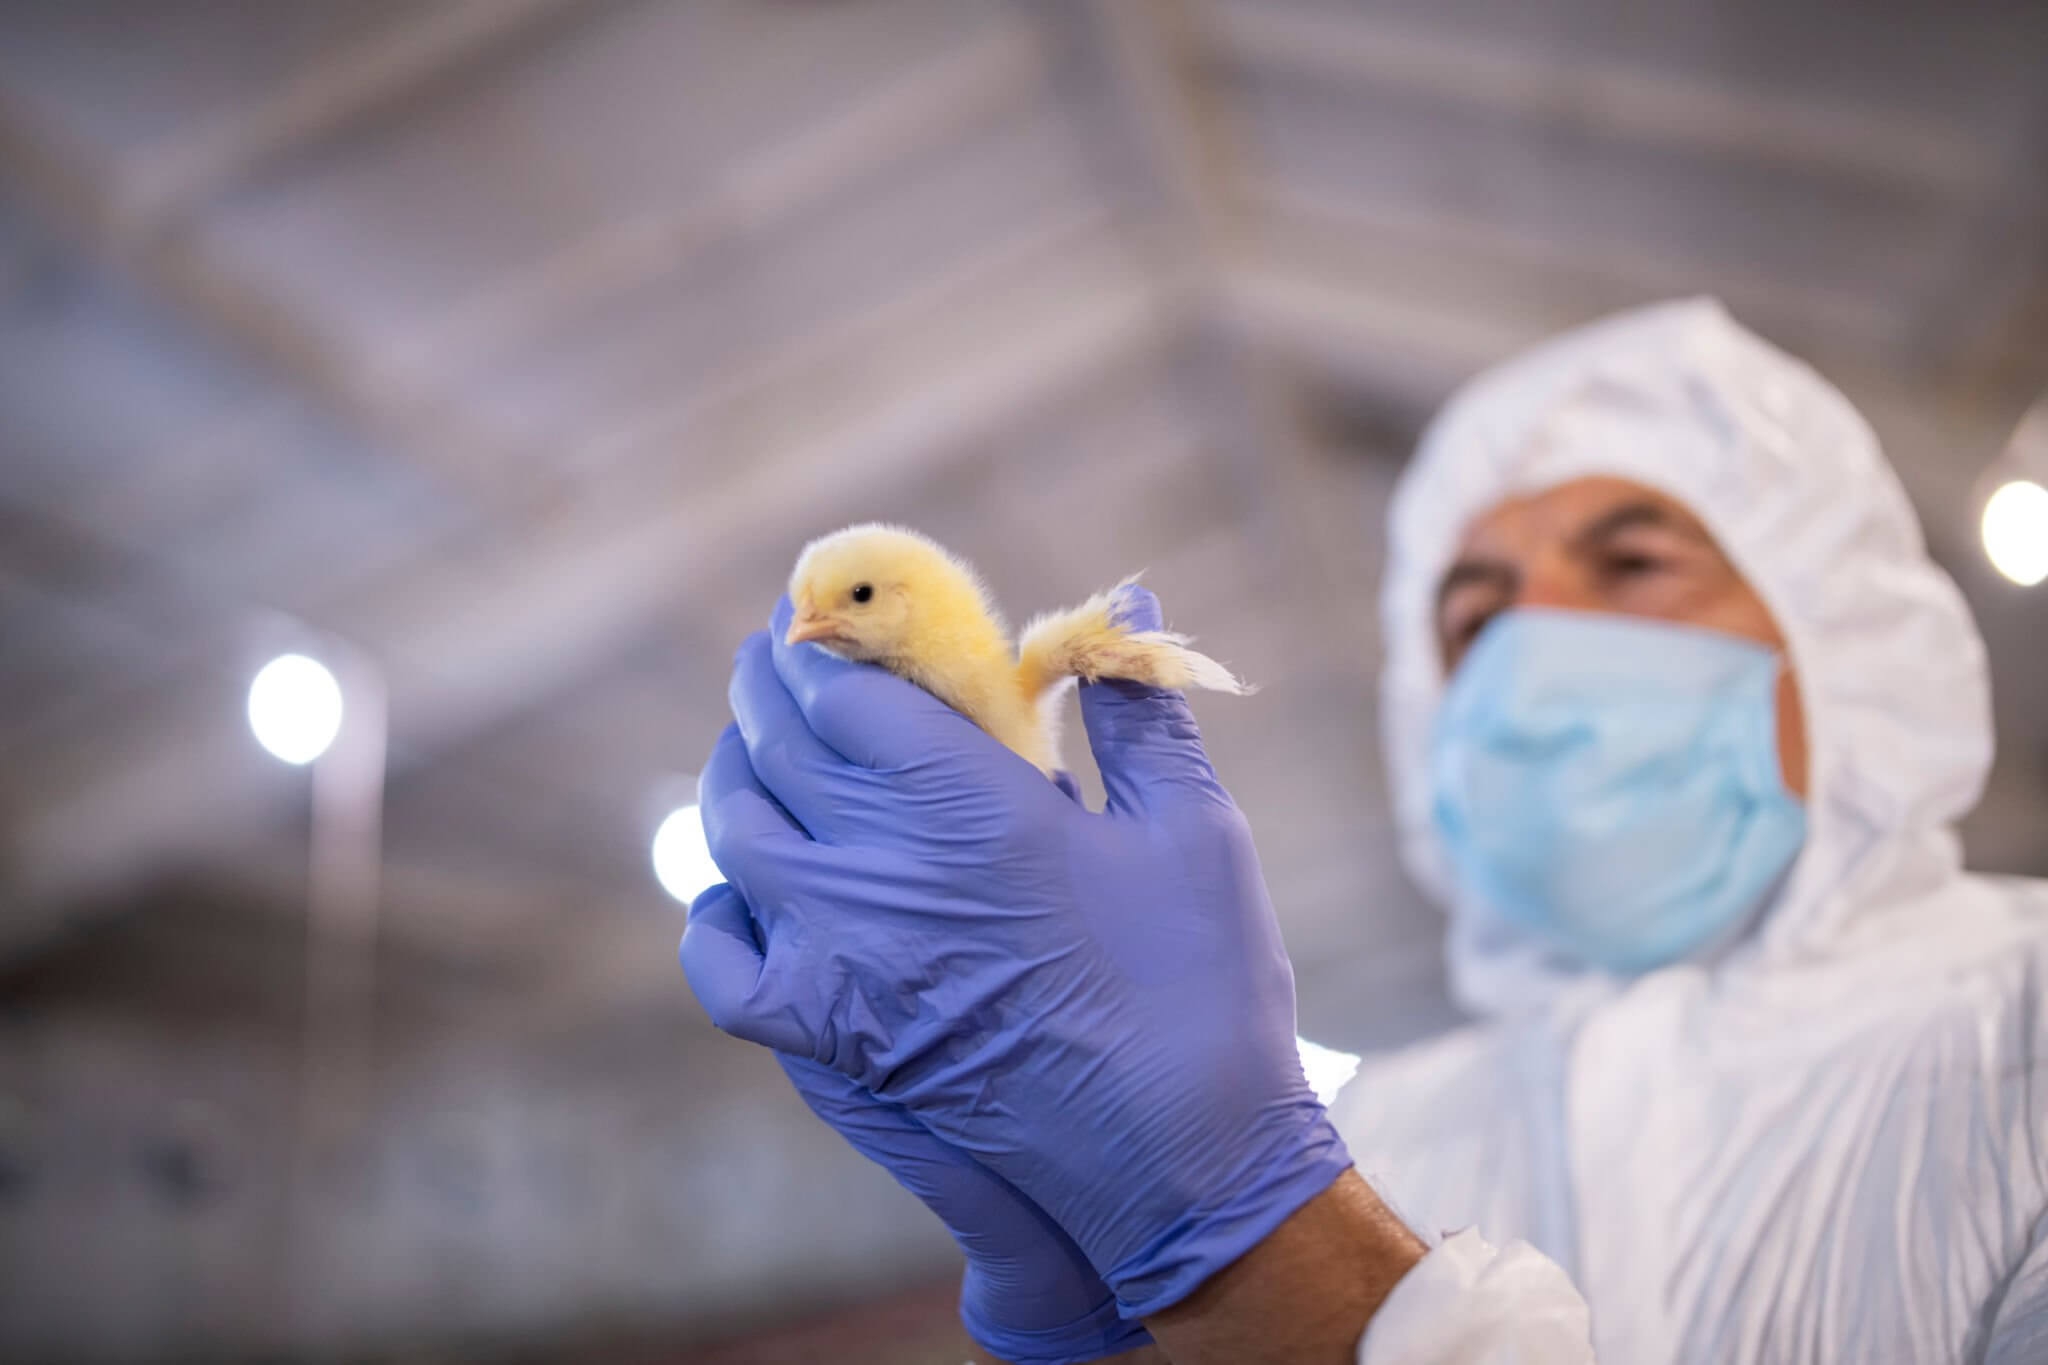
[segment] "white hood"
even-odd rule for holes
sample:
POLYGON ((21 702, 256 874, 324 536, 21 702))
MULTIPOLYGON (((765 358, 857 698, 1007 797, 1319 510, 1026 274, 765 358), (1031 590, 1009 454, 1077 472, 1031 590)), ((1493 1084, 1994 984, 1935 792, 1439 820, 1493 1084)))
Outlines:
POLYGON ((1449 910, 1452 989, 1468 1007, 1488 1014, 1546 1002, 1600 974, 1566 962, 1457 892, 1430 823, 1427 753, 1444 682, 1434 630, 1435 589, 1470 521, 1502 500, 1593 474, 1623 477, 1668 493, 1698 514, 1777 618, 1800 682, 1810 747, 1809 840, 1793 871, 1733 961, 1774 965, 1946 932, 1927 896, 1960 873, 1953 823, 1977 801, 1993 751, 1983 642, 1954 583, 1928 559, 1917 520, 1872 431, 1841 393, 1807 366, 1744 330, 1713 300, 1690 300, 1636 310, 1569 333, 1470 382, 1432 423, 1393 500, 1382 605, 1388 663, 1382 680, 1382 725, 1407 866, 1449 910))

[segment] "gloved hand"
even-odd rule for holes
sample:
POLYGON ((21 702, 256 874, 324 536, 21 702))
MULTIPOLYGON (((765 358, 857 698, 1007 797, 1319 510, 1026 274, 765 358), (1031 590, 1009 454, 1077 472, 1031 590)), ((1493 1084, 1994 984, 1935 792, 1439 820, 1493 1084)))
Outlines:
MULTIPOLYGON (((1053 1216, 1113 1288, 1126 1316, 1145 1316, 1176 1302, 1261 1240, 1350 1164, 1304 1077, 1295 1045, 1293 981, 1246 825, 1209 765, 1184 697, 1122 682, 1083 689, 1085 726, 1109 797, 1103 813, 1089 813, 970 722, 915 686, 810 646, 778 644, 752 636, 740 650, 731 691, 738 730, 728 729, 702 781, 702 805, 713 858, 753 909, 759 939, 692 926, 681 949, 693 990, 722 1029, 823 1064, 902 1107, 945 1142, 968 1152, 1053 1216)), ((1141 628, 1158 624, 1156 602, 1138 590, 1129 614, 1141 628)), ((779 642, 788 604, 778 609, 772 639, 779 642)))
MULTIPOLYGON (((937 1213, 967 1257, 959 1304, 963 1322, 978 1344, 1013 1365, 1077 1365, 1140 1348, 1152 1339, 1142 1326, 1122 1320, 1110 1290, 1079 1248, 1045 1213, 1001 1177, 930 1133, 901 1106, 880 1100, 841 1073, 806 1058, 777 1054, 778 1060, 811 1111, 937 1213)), ((724 934, 750 943, 757 942, 747 907, 730 885, 718 885, 701 894, 690 910, 691 932, 724 934)))

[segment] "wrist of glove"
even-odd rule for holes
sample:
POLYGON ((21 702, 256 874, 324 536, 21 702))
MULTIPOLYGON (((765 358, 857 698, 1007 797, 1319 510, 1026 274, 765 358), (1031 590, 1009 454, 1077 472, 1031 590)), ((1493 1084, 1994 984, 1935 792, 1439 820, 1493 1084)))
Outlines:
POLYGON ((1010 1365, 1083 1365, 1133 1351, 1152 1343, 1153 1338, 1141 1323, 1125 1320, 1105 1284, 1098 1306, 1072 1321, 1042 1328, 1014 1326, 1014 1315, 999 1296, 992 1295, 976 1283, 976 1268, 971 1262, 963 1282, 960 1309, 961 1321, 975 1341, 1010 1365))
MULTIPOLYGON (((1169 1307, 1254 1245, 1343 1172, 1350 1160, 1301 1073, 1294 1037, 1293 981, 1244 821, 1216 779, 1181 694, 1114 682, 1083 687, 1082 710, 1109 804, 1091 813, 943 703, 887 673, 757 635, 740 650, 731 695, 738 726, 723 737, 705 771, 701 797, 713 857, 754 912, 757 936, 689 928, 682 957, 693 988, 721 1029, 830 1068, 1000 1177, 1053 1219, 1113 1289, 1126 1318, 1169 1307)), ((1157 604, 1140 590, 1132 624, 1156 629, 1157 604)))

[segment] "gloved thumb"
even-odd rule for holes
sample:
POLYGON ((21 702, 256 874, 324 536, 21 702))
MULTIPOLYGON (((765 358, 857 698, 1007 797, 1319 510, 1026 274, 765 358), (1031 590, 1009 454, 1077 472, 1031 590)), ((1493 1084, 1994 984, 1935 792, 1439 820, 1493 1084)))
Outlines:
POLYGON ((747 904, 733 887, 722 882, 701 893, 692 904, 679 949, 680 962, 691 989, 715 1026, 728 1034, 778 1050, 808 1056, 809 1041, 794 1026, 790 1013, 762 1007, 767 966, 765 954, 747 904))
MULTIPOLYGON (((1090 747, 1102 776, 1109 810, 1152 811, 1174 801, 1228 799, 1217 780, 1186 697, 1182 692, 1112 679, 1080 687, 1080 704, 1090 747)), ((1132 583, 1119 591, 1114 619, 1134 630, 1163 630, 1163 613, 1155 594, 1132 583)))

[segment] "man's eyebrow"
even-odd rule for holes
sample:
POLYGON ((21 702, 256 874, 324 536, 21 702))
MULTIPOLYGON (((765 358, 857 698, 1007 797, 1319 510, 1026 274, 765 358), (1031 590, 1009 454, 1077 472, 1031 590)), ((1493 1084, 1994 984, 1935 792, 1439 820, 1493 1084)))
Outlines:
POLYGON ((1436 603, 1439 614, 1452 594, 1465 587, 1479 585, 1494 586, 1511 595, 1517 590, 1520 580, 1519 572, 1512 566, 1500 561, 1467 558, 1457 561, 1445 574, 1438 587, 1436 603))
POLYGON ((1705 532, 1690 519, 1659 503, 1645 500, 1625 503, 1602 514, 1571 537, 1570 548, 1575 553, 1582 553, 1626 530, 1641 526, 1667 529, 1703 544, 1710 543, 1705 532))

